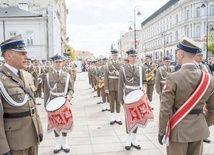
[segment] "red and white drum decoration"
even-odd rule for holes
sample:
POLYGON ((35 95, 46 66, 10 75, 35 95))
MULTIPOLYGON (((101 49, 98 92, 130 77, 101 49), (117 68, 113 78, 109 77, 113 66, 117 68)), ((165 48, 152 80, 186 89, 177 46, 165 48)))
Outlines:
POLYGON ((63 97, 57 97, 49 102, 46 107, 46 111, 48 112, 48 116, 49 120, 48 125, 48 132, 55 130, 58 134, 62 133, 63 132, 69 132, 72 130, 73 124, 73 117, 71 107, 69 102, 66 102, 66 99, 63 97))
POLYGON ((135 90, 126 95, 124 101, 125 104, 124 105, 127 124, 127 128, 129 133, 133 132, 137 127, 146 127, 148 121, 153 121, 154 117, 151 106, 150 107, 149 102, 147 94, 144 94, 143 91, 139 90, 135 90))

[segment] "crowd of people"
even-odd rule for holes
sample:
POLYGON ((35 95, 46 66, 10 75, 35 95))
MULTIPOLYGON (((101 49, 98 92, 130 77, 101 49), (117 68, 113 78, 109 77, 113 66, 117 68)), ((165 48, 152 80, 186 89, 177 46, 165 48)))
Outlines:
MULTIPOLYGON (((153 109, 153 96, 155 89, 160 99, 158 139, 160 145, 167 144, 167 155, 201 155, 203 150, 203 142, 209 142, 209 126, 214 125, 214 92, 213 69, 213 62, 203 63, 203 55, 201 50, 197 43, 186 37, 177 44, 176 54, 178 62, 177 66, 172 66, 170 57, 164 57, 163 62, 159 63, 152 61, 151 55, 146 55, 140 64, 137 58, 137 53, 135 49, 126 50, 127 58, 123 60, 118 58, 118 50, 111 50, 111 59, 104 58, 97 61, 92 61, 85 65, 85 69, 88 73, 89 85, 93 89, 94 95, 97 99, 97 104, 103 104, 101 112, 111 112, 111 118, 108 125, 121 125, 125 123, 126 137, 125 148, 128 152, 132 147, 140 151, 141 147, 137 140, 137 131, 139 127, 144 126, 145 127, 149 120, 154 120, 153 109), (122 106, 125 110, 125 122, 121 121, 120 114, 122 106)), ((70 152, 67 135, 71 130, 73 126, 72 112, 70 106, 72 102, 76 77, 76 64, 70 59, 57 54, 47 60, 40 61, 36 59, 31 59, 27 57, 27 52, 23 38, 19 35, 7 40, 0 44, 2 53, 4 60, 0 67, 0 108, 0 154, 7 155, 38 155, 38 144, 43 141, 43 133, 42 126, 37 106, 41 105, 41 99, 44 98, 44 106, 48 115, 48 132, 54 131, 55 142, 54 153, 58 153, 62 150, 66 153, 70 152)))

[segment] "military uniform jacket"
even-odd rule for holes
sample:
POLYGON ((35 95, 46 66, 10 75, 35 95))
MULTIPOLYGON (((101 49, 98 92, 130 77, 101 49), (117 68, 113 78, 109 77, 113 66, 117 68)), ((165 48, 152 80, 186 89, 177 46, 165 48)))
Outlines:
POLYGON ((156 90, 157 93, 161 92, 162 93, 163 86, 164 86, 167 74, 171 73, 172 72, 173 72, 172 68, 170 66, 166 67, 167 66, 162 66, 158 68, 156 74, 155 82, 156 90))
POLYGON ((145 73, 145 68, 144 68, 140 66, 135 66, 135 69, 132 68, 130 64, 124 66, 125 76, 122 68, 123 67, 121 67, 119 75, 118 93, 118 99, 119 101, 123 101, 124 97, 126 95, 135 89, 131 89, 125 87, 127 86, 130 86, 139 87, 140 90, 140 80, 139 67, 141 67, 142 75, 142 84, 146 84, 147 83, 145 73), (125 94, 124 95, 124 90, 125 92, 125 94))
MULTIPOLYGON (((39 143, 39 134, 43 134, 42 126, 36 105, 33 99, 29 97, 29 101, 25 104, 23 106, 17 107, 11 105, 5 100, 0 93, 0 154, 6 153, 10 150, 22 150, 30 147, 38 143, 39 143), (19 113, 26 112, 30 110, 29 106, 35 107, 35 115, 18 118, 4 118, 4 113, 12 114, 13 113, 19 113)), ((24 100, 25 92, 17 83, 18 82, 24 84, 25 88, 33 94, 35 88, 32 76, 27 72, 23 70, 20 74, 21 74, 21 79, 18 77, 10 70, 6 66, 2 66, 0 74, 1 79, 0 79, 9 95, 15 102, 20 103, 24 100)))
MULTIPOLYGON (((146 63, 143 64, 143 66, 145 69, 145 73, 147 74, 153 70, 157 65, 157 64, 151 62, 150 64, 146 63)), ((155 77, 156 71, 154 71, 154 79, 147 82, 147 84, 155 84, 155 77)))
POLYGON ((113 91, 117 91, 118 89, 118 82, 119 76, 117 76, 115 75, 115 71, 118 71, 119 72, 122 65, 123 64, 118 63, 118 62, 115 64, 114 65, 112 61, 108 63, 107 63, 105 68, 104 81, 104 89, 106 90, 113 91))
POLYGON ((36 70, 34 66, 30 65, 32 66, 26 68, 25 70, 32 75, 34 82, 35 87, 37 88, 38 86, 38 82, 37 78, 38 80, 38 75, 36 70))
MULTIPOLYGON (((166 87, 163 92, 161 99, 160 111, 159 116, 159 132, 162 136, 165 132, 169 118, 175 113, 176 109, 180 108, 188 99, 194 91, 201 80, 202 73, 201 70, 197 69, 194 64, 187 64, 182 66, 182 68, 176 72, 167 75, 166 82, 166 87)), ((198 102, 196 106, 192 109, 202 109, 206 102, 208 111, 207 116, 209 116, 205 118, 204 114, 190 114, 185 117, 173 130, 170 137, 171 141, 176 142, 192 142, 199 141, 205 139, 209 136, 209 132, 208 125, 212 125, 214 121, 214 94, 213 92, 214 88, 214 84, 211 80, 207 90, 203 96, 198 102)))
POLYGON ((73 81, 76 81, 76 71, 77 65, 73 62, 71 62, 70 65, 71 69, 71 73, 73 81))
MULTIPOLYGON (((68 73, 67 73, 63 71, 61 71, 61 73, 59 77, 58 76, 55 72, 56 71, 52 71, 48 73, 49 75, 49 84, 51 88, 53 88, 56 82, 57 84, 57 88, 52 92, 57 93, 63 93, 65 88, 67 76, 68 73)), ((50 96, 50 100, 54 99, 55 98, 59 96, 51 95, 50 90, 50 89, 47 82, 48 82, 46 77, 45 79, 44 86, 44 103, 46 108, 47 102, 50 96)), ((72 86, 72 79, 70 76, 69 82, 68 89, 67 93, 65 97, 70 101, 72 97, 72 95, 74 91, 73 87, 72 86)))

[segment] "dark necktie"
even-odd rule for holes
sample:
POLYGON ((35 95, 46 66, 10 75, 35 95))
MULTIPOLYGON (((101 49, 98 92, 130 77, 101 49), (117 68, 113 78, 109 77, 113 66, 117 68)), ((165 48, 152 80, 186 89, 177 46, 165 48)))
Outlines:
POLYGON ((133 65, 132 67, 134 73, 135 71, 135 66, 133 65))
POLYGON ((18 70, 17 75, 20 79, 21 77, 20 70, 18 70))
POLYGON ((59 77, 59 71, 57 71, 57 77, 59 77))

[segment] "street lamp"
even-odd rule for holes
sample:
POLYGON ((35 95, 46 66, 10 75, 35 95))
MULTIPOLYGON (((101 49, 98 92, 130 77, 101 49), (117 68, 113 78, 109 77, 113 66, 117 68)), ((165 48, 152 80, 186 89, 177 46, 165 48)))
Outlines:
MULTIPOLYGON (((132 23, 134 26, 134 47, 136 50, 136 12, 137 10, 137 15, 140 16, 141 15, 140 10, 141 10, 141 6, 137 5, 136 7, 135 5, 134 12, 134 22, 130 21, 129 24, 132 23)), ((132 28, 130 24, 129 30, 132 30, 132 28)))
POLYGON ((208 0, 205 0, 203 4, 200 6, 203 8, 207 7, 205 8, 207 8, 206 17, 206 28, 207 26, 206 31, 206 61, 208 58, 208 34, 209 36, 208 31, 209 27, 208 29, 209 26, 208 21, 208 0))

